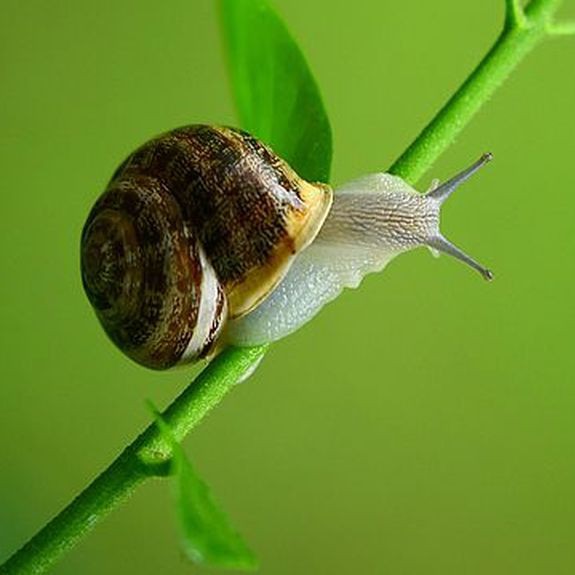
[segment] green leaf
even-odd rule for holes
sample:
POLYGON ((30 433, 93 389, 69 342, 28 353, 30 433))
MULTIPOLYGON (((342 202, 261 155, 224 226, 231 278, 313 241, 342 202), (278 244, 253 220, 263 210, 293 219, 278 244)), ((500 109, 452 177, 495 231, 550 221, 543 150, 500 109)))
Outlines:
POLYGON ((251 570, 258 568, 257 559, 231 524, 225 513, 216 504, 207 485, 197 474, 182 447, 175 439, 169 427, 154 406, 150 404, 163 439, 171 446, 172 452, 171 469, 175 482, 176 504, 180 522, 184 551, 191 560, 200 565, 230 569, 251 570))
POLYGON ((224 34, 231 74, 232 85, 242 127, 269 145, 303 177, 311 181, 328 181, 330 170, 332 151, 331 129, 316 82, 301 51, 281 19, 265 0, 220 0, 224 34))

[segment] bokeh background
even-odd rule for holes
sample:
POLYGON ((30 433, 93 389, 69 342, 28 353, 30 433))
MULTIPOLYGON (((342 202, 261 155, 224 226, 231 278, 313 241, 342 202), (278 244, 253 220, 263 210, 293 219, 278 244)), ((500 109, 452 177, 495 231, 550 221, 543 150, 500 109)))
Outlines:
MULTIPOLYGON (((432 177, 446 178, 488 149, 497 159, 449 202, 444 211, 444 232, 496 272, 492 285, 456 261, 421 250, 396 259, 383 274, 368 277, 359 290, 346 292, 301 331, 274 346, 253 378, 233 392, 186 442, 187 452, 260 558, 263 573, 476 574, 572 574, 575 569, 575 377, 573 283, 575 279, 575 173, 573 163, 575 120, 575 38, 550 40, 533 52, 419 185, 425 189, 432 177)), ((212 0, 101 0, 97 2, 1 0, 0 7, 0 270, 0 560, 12 552, 102 469, 149 420, 144 398, 165 406, 198 370, 154 373, 130 363, 106 340, 82 292, 78 268, 78 240, 85 215, 119 161, 145 139, 173 127, 193 122, 236 123, 223 57, 216 7, 212 0)), ((349 2, 274 0, 307 55, 320 84, 335 134, 333 183, 388 167, 463 79, 494 40, 503 19, 503 0, 411 2, 364 0, 349 2)), ((205 573, 187 563, 178 548, 174 512, 166 482, 146 484, 53 570, 59 575, 205 573)), ((562 16, 575 18, 575 1, 566 1, 562 16)))

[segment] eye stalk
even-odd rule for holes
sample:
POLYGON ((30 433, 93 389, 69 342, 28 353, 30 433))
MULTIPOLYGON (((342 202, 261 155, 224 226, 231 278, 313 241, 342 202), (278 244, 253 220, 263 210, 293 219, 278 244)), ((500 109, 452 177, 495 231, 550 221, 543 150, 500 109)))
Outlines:
MULTIPOLYGON (((436 201, 441 206, 446 199, 454 192, 457 187, 467 180, 481 168, 494 158, 491 153, 485 153, 473 164, 439 186, 432 186, 432 189, 425 194, 425 198, 436 201)), ((436 233, 427 239, 425 243, 431 248, 440 252, 448 254, 460 260, 479 272, 486 280, 491 281, 494 276, 492 271, 482 265, 458 248, 445 238, 437 229, 436 233)))
POLYGON ((489 152, 484 154, 473 164, 442 184, 436 187, 435 186, 425 194, 426 197, 438 200, 442 204, 453 192, 461 184, 467 180, 481 168, 493 159, 493 154, 489 152))

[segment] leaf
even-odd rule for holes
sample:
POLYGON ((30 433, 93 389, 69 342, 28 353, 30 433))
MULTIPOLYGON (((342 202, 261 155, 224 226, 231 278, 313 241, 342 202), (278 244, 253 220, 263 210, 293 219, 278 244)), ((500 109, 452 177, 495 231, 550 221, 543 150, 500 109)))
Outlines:
POLYGON ((332 141, 330 124, 315 80, 300 49, 282 21, 266 0, 220 0, 224 35, 231 75, 232 86, 242 127, 269 145, 303 177, 311 181, 328 181, 332 154, 332 141))
POLYGON ((162 437, 172 448, 171 470, 175 481, 176 505, 180 523, 184 551, 191 560, 200 565, 230 569, 251 570, 258 568, 257 559, 231 524, 226 515, 215 502, 207 485, 198 475, 186 455, 181 445, 175 440, 169 427, 155 407, 150 404, 162 437))

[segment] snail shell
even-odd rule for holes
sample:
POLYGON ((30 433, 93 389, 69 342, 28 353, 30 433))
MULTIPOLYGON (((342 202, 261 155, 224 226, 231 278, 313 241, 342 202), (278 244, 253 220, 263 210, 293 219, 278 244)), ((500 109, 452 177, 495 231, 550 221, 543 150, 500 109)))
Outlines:
POLYGON ((91 211, 83 229, 81 244, 81 266, 84 288, 102 326, 114 343, 133 360, 149 368, 162 369, 203 358, 212 351, 227 320, 242 317, 263 301, 286 274, 296 254, 310 244, 323 224, 332 203, 332 190, 324 184, 311 184, 302 179, 266 146, 245 132, 225 127, 195 125, 174 130, 147 142, 124 161, 91 211))

